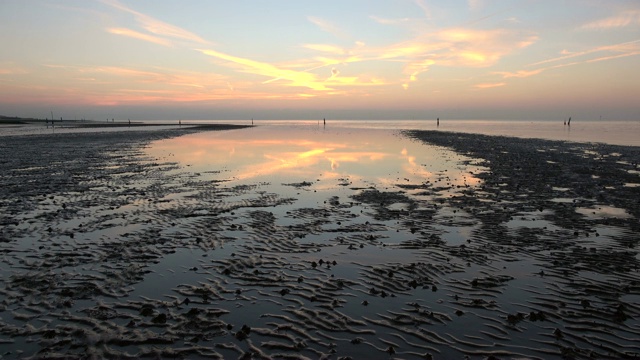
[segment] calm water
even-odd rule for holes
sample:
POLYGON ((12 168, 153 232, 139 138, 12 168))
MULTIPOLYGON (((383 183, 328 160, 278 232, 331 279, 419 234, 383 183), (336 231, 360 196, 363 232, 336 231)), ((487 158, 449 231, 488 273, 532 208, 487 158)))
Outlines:
MULTIPOLYGON (((326 130, 342 128, 361 129, 390 129, 394 130, 405 129, 433 130, 472 133, 530 138, 537 138, 578 142, 597 142, 621 145, 640 146, 640 120, 622 121, 585 121, 573 120, 571 126, 566 126, 560 121, 518 121, 496 120, 448 120, 442 119, 437 127, 435 120, 328 120, 326 130)), ((12 126, 0 126, 0 136, 7 135, 75 132, 98 131, 138 131, 142 128, 124 129, 120 128, 80 129, 69 127, 58 127, 54 129, 42 125, 12 126)), ((300 120, 255 120, 255 125, 262 126, 299 127, 323 129, 322 121, 300 120)), ((212 120, 190 121, 184 120, 182 125, 201 123, 222 123, 250 125, 251 120, 212 120)), ((177 120, 160 120, 158 121, 145 121, 149 123, 178 124, 177 120)))
MULTIPOLYGON (((507 136, 527 138, 536 138, 580 142, 597 142, 620 145, 640 146, 640 120, 626 121, 586 121, 582 122, 573 120, 571 126, 565 126, 561 121, 518 121, 496 120, 445 120, 441 119, 438 127, 435 120, 377 120, 373 121, 359 120, 328 120, 326 129, 339 128, 392 129, 406 129, 433 130, 507 136)), ((254 121, 255 125, 284 126, 305 126, 323 128, 322 121, 296 120, 267 120, 263 121, 254 121)), ((237 121, 215 121, 220 123, 250 124, 250 121, 237 121)))
MULTIPOLYGON (((427 146, 411 141, 388 129, 340 127, 319 128, 305 124, 291 124, 260 126, 243 130, 204 132, 153 143, 148 150, 151 156, 179 162, 189 166, 189 170, 239 183, 254 182, 268 182, 275 185, 302 182, 321 182, 313 186, 314 190, 322 190, 327 187, 340 188, 338 184, 361 187, 372 186, 389 186, 401 179, 406 182, 417 183, 435 180, 437 172, 448 171, 452 177, 463 177, 464 173, 457 171, 449 160, 456 155, 452 152, 427 146), (211 170, 219 171, 212 175, 211 170)), ((291 191, 291 186, 286 186, 280 190, 291 191)))

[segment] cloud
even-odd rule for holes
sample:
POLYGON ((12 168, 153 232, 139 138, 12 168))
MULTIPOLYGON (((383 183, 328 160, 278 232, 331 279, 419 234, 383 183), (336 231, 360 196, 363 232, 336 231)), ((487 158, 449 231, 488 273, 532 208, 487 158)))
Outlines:
POLYGON ((426 3, 425 0, 416 0, 415 2, 417 6, 421 8, 423 11, 426 18, 430 20, 432 16, 431 11, 429 7, 426 3))
POLYGON ((409 21, 409 18, 393 19, 384 18, 373 15, 372 15, 368 17, 370 18, 376 22, 383 25, 393 25, 401 23, 405 23, 409 21))
MULTIPOLYGON (((334 87, 343 86, 378 86, 388 84, 384 80, 374 76, 365 75, 353 76, 338 76, 339 70, 335 68, 332 69, 332 75, 328 78, 324 80, 318 75, 310 71, 336 64, 361 61, 361 59, 351 56, 339 59, 319 57, 315 59, 320 63, 305 70, 295 70, 267 63, 239 57, 217 51, 210 49, 195 49, 206 55, 227 61, 228 66, 234 67, 243 72, 264 76, 270 78, 262 82, 262 84, 268 84, 278 82, 283 82, 286 86, 297 87, 303 87, 328 94, 337 94, 343 92, 336 92, 334 87)), ((311 94, 304 94, 303 97, 309 97, 311 94)))
POLYGON ((524 78, 536 75, 542 72, 547 69, 538 69, 536 70, 522 70, 514 72, 494 72, 494 74, 500 75, 504 78, 524 78))
POLYGON ((451 28, 425 35, 412 41, 396 44, 383 50, 379 58, 408 58, 408 73, 413 73, 412 68, 435 65, 473 67, 487 67, 493 65, 503 57, 517 49, 524 48, 537 41, 538 37, 533 35, 514 32, 502 29, 490 30, 480 30, 464 28, 451 28))
MULTIPOLYGON (((479 29, 458 27, 423 33, 411 40, 385 46, 369 47, 362 43, 357 43, 351 48, 344 48, 337 45, 312 43, 301 45, 305 48, 323 54, 319 56, 286 65, 277 65, 236 56, 207 47, 198 51, 205 55, 225 61, 224 65, 232 67, 242 72, 268 77, 262 84, 279 83, 286 86, 301 87, 330 94, 339 86, 375 86, 391 83, 377 76, 369 74, 357 74, 353 76, 343 76, 335 65, 373 61, 390 61, 403 63, 402 79, 396 81, 406 89, 410 83, 418 80, 419 75, 429 70, 434 66, 463 67, 487 67, 493 65, 506 55, 518 49, 528 46, 537 40, 536 35, 504 29, 485 30, 479 29), (311 71, 328 66, 332 67, 331 76, 327 78, 311 71)), ((108 32, 170 47, 172 38, 205 44, 209 43, 197 35, 173 25, 168 24, 126 7, 117 0, 101 0, 106 4, 133 15, 137 21, 149 34, 125 28, 109 28, 108 32)), ((331 22, 321 18, 309 16, 307 20, 324 31, 339 37, 344 37, 344 32, 331 22)), ((426 16, 430 17, 430 11, 424 0, 415 0, 415 4, 423 10, 426 16)), ((407 21, 407 19, 389 20, 372 16, 375 21, 386 24, 407 21)), ((469 6, 476 8, 483 5, 481 0, 469 0, 469 6)))
POLYGON ((144 14, 129 8, 122 4, 117 0, 102 0, 102 2, 116 9, 132 14, 141 26, 147 31, 156 35, 189 41, 201 44, 210 44, 210 42, 193 33, 179 27, 166 23, 144 14))
POLYGON ((332 45, 320 44, 306 44, 302 46, 308 49, 329 53, 341 55, 345 54, 346 52, 343 48, 336 46, 332 45))
POLYGON ((556 69, 583 64, 612 60, 625 57, 640 55, 640 39, 638 40, 611 45, 601 46, 586 50, 577 52, 573 52, 565 50, 561 51, 562 56, 537 62, 527 66, 536 66, 569 60, 573 60, 568 62, 563 62, 555 65, 551 65, 533 70, 521 70, 513 72, 493 72, 493 74, 500 75, 504 78, 525 78, 536 75, 546 71, 556 69), (584 58, 597 53, 606 53, 596 57, 584 58), (575 59, 582 57, 585 59, 575 59))
POLYGON ((474 88, 479 89, 487 89, 492 88, 505 86, 506 84, 505 82, 502 82, 498 83, 483 83, 474 85, 474 88))
POLYGON ((586 24, 580 27, 580 29, 587 30, 605 30, 614 28, 618 28, 632 26, 640 26, 640 10, 628 10, 612 16, 592 22, 586 24))
MULTIPOLYGON (((155 67, 143 70, 129 67, 109 66, 74 66, 46 65, 51 76, 70 80, 67 87, 71 92, 79 94, 79 101, 84 100, 91 103, 112 104, 131 102, 152 102, 156 101, 183 102, 237 98, 256 98, 267 94, 245 92, 238 94, 229 89, 229 79, 222 75, 155 67)), ((246 87, 243 83, 239 83, 239 87, 246 87)))
POLYGON ((527 47, 537 41, 538 37, 532 34, 516 32, 503 29, 487 30, 481 30, 466 28, 449 28, 428 35, 414 41, 400 44, 384 55, 386 56, 407 58, 403 73, 410 76, 407 82, 415 81, 418 75, 427 71, 433 66, 464 67, 486 67, 494 65, 501 59, 515 50, 527 47))
POLYGON ((535 66, 564 60, 588 55, 599 52, 607 52, 630 53, 636 52, 639 48, 640 39, 621 43, 618 44, 601 46, 577 52, 572 52, 565 50, 562 51, 563 56, 553 58, 537 62, 529 65, 530 66, 535 66))
POLYGON ((214 50, 204 49, 199 50, 203 54, 225 60, 239 66, 242 71, 260 75, 271 78, 270 82, 278 80, 284 80, 291 86, 305 87, 319 91, 333 90, 324 85, 314 74, 306 72, 286 69, 282 69, 270 64, 225 54, 214 50))
POLYGON ((118 35, 120 35, 137 39, 169 47, 173 44, 168 40, 151 35, 146 34, 135 31, 130 29, 122 28, 108 28, 107 32, 118 35))
POLYGON ((529 46, 538 40, 537 36, 530 33, 503 29, 485 30, 457 27, 422 34, 411 40, 378 47, 368 47, 361 43, 357 43, 352 49, 344 49, 336 46, 315 44, 304 46, 308 49, 338 56, 332 57, 323 56, 314 58, 321 63, 317 67, 369 61, 390 61, 404 63, 402 74, 406 77, 401 80, 400 85, 407 90, 411 82, 417 81, 419 75, 429 70, 434 66, 461 67, 487 67, 496 64, 500 59, 516 50, 529 46))
POLYGON ((317 26, 322 30, 331 34, 337 37, 342 38, 346 37, 346 34, 334 24, 326 20, 316 17, 310 16, 306 18, 312 23, 317 26))
POLYGON ((596 62, 611 60, 630 56, 640 55, 640 51, 635 51, 631 52, 609 56, 605 56, 597 58, 586 60, 585 63, 589 63, 596 62))

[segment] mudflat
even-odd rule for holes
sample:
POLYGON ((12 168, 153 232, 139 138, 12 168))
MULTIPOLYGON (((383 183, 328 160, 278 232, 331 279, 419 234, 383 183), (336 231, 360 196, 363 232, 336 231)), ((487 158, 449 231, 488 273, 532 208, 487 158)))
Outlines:
POLYGON ((399 181, 389 185, 355 186, 341 179, 348 198, 327 192, 324 202, 303 202, 316 185, 316 179, 283 184, 298 191, 283 194, 262 191, 261 184, 212 181, 172 160, 149 157, 143 148, 153 141, 213 129, 187 127, 147 131, 97 132, 2 137, 0 143, 0 348, 3 358, 119 357, 236 358, 501 358, 632 358, 640 356, 640 235, 640 148, 428 131, 405 131, 404 138, 459 153, 464 160, 448 159, 467 176, 456 177, 444 171, 432 182, 399 181))

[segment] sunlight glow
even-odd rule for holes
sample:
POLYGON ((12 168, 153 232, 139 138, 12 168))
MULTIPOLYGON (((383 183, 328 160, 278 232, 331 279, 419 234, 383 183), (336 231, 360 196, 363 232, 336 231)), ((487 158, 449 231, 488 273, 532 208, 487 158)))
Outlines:
POLYGON ((103 0, 76 3, 73 7, 44 0, 23 1, 11 0, 0 2, 0 20, 3 24, 3 49, 0 60, 0 106, 8 112, 40 117, 51 109, 100 118, 126 104, 130 116, 152 118, 182 116, 184 102, 194 104, 189 116, 199 118, 234 116, 242 118, 257 111, 270 118, 315 116, 327 112, 338 118, 400 117, 417 118, 438 113, 456 116, 490 117, 518 113, 523 117, 538 117, 538 113, 555 118, 563 114, 607 114, 607 118, 632 118, 640 113, 632 94, 640 92, 640 68, 636 65, 640 51, 640 2, 596 3, 586 6, 579 0, 535 5, 514 0, 495 2, 483 0, 448 2, 418 0, 406 2, 345 2, 312 3, 284 8, 282 3, 171 1, 149 4, 127 0, 103 0), (572 89, 590 89, 589 98, 576 96, 572 89), (27 13, 39 22, 24 22, 27 13), (600 87, 605 73, 608 86, 600 87), (540 105, 532 108, 532 97, 540 105))

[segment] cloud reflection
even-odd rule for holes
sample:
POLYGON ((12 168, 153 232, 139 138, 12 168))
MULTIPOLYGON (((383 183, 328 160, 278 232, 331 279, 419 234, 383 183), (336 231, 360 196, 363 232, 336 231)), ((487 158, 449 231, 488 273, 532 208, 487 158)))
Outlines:
POLYGON ((445 179, 449 186, 461 186, 475 184, 479 181, 463 171, 468 168, 458 166, 447 159, 448 150, 433 148, 392 135, 386 131, 341 129, 337 127, 330 131, 323 131, 314 126, 294 128, 284 125, 267 125, 262 127, 233 131, 201 133, 165 140, 151 145, 147 150, 153 159, 163 159, 189 165, 189 171, 198 172, 206 177, 215 174, 214 179, 218 180, 264 183, 275 185, 308 182, 314 184, 309 188, 317 191, 341 186, 395 188, 397 184, 408 185, 417 185, 433 183, 445 179))

